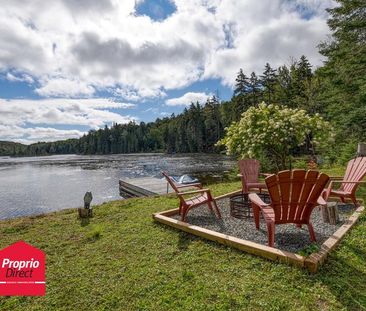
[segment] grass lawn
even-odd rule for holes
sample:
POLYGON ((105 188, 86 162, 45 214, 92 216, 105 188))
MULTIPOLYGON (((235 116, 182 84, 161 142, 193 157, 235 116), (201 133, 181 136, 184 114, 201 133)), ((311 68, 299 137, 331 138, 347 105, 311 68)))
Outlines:
MULTIPOLYGON (((173 196, 109 202, 95 208, 95 217, 87 224, 82 224, 77 218, 77 210, 67 210, 37 217, 23 218, 0 222, 0 249, 22 239, 45 251, 47 255, 47 293, 45 297, 0 297, 0 309, 8 310, 191 310, 366 310, 366 215, 361 216, 359 223, 351 231, 317 274, 313 275, 304 270, 256 257, 179 231, 152 221, 152 213, 176 207, 177 199, 173 196)), ((239 188, 239 182, 212 185, 214 194, 219 195, 239 188)))

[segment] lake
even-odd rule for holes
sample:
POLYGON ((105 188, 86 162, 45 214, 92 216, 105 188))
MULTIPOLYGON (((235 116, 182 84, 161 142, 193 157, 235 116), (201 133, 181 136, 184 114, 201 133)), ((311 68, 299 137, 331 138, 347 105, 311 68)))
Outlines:
POLYGON ((160 172, 165 170, 174 175, 190 174, 203 180, 212 179, 218 179, 235 165, 235 161, 231 158, 223 155, 209 154, 177 154, 173 155, 161 154, 121 154, 117 155, 94 155, 90 156, 74 155, 60 155, 40 157, 28 157, 18 158, 0 157, 0 220, 20 216, 35 215, 67 208, 74 208, 83 206, 83 198, 86 191, 91 191, 93 195, 92 205, 114 200, 120 199, 118 183, 119 179, 145 177, 150 176, 161 177, 160 172))

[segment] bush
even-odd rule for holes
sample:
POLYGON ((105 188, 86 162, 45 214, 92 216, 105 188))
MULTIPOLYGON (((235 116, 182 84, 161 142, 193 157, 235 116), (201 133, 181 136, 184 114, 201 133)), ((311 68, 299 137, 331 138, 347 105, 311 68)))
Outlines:
POLYGON ((328 168, 336 164, 343 166, 350 160, 356 156, 357 150, 358 140, 354 138, 349 138, 349 140, 341 142, 335 145, 327 150, 324 160, 325 160, 325 164, 328 168))
POLYGON ((292 163, 292 168, 297 169, 303 169, 307 170, 308 169, 308 165, 309 159, 305 158, 296 158, 292 163))
POLYGON ((328 144, 332 139, 332 132, 330 124, 322 119, 318 114, 311 116, 307 114, 304 110, 294 109, 261 103, 258 108, 252 107, 242 114, 241 120, 232 124, 227 130, 226 136, 217 143, 225 146, 228 154, 232 154, 237 155, 242 158, 246 157, 251 158, 265 158, 269 161, 274 164, 277 170, 289 169, 290 165, 290 160, 291 150, 304 144, 307 139, 315 150, 315 146, 320 149, 328 144))

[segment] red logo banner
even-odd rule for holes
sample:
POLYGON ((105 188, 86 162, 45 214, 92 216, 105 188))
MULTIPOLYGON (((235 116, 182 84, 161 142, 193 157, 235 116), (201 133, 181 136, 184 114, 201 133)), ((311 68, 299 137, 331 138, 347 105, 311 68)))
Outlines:
POLYGON ((45 295, 46 282, 45 281, 45 253, 39 249, 23 241, 19 241, 0 251, 0 296, 41 296, 45 295))

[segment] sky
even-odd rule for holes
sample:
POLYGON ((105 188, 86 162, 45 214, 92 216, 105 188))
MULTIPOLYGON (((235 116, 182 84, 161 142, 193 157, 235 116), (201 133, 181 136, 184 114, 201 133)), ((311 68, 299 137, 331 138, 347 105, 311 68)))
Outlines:
POLYGON ((52 141, 79 137, 91 130, 115 123, 148 122, 182 112, 192 102, 205 103, 208 97, 214 94, 222 100, 231 99, 237 73, 241 67, 248 76, 253 71, 260 75, 267 61, 274 68, 305 55, 315 67, 321 65, 324 60, 318 52, 317 45, 328 38, 330 32, 326 23, 327 17, 326 8, 335 6, 332 0, 168 0, 28 0, 0 1, 0 140, 15 141, 28 144, 40 141, 52 141))

